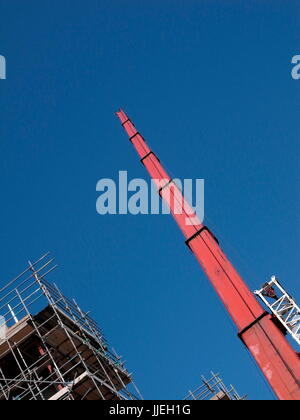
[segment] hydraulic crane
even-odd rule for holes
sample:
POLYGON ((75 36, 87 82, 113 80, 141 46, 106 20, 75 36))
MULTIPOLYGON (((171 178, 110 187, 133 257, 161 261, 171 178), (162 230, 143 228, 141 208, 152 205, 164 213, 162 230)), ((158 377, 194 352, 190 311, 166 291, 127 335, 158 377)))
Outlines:
POLYGON ((143 164, 157 186, 158 192, 169 208, 174 218, 185 237, 186 243, 202 267, 237 327, 238 335, 253 356, 279 400, 300 400, 300 361, 298 355, 287 341, 282 330, 274 321, 273 315, 265 311, 228 259, 221 248, 217 239, 206 225, 200 222, 195 213, 186 201, 181 191, 166 172, 155 153, 151 150, 142 136, 122 109, 116 113, 131 142, 135 148, 143 164))

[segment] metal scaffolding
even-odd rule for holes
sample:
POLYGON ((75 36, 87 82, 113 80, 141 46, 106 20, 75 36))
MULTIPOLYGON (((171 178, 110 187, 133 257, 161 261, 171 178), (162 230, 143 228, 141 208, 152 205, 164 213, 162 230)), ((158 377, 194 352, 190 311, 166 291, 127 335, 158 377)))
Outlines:
POLYGON ((49 283, 45 277, 57 267, 47 253, 34 263, 29 263, 29 267, 13 280, 0 289, 0 400, 132 400, 143 399, 119 356, 110 350, 109 346, 96 322, 78 306, 75 300, 70 300, 63 295, 55 284, 49 283))
POLYGON ((275 317, 279 320, 283 327, 285 332, 289 333, 294 340, 300 345, 300 309, 295 301, 285 289, 284 289, 275 276, 272 276, 270 281, 264 284, 262 288, 254 292, 264 303, 271 311, 275 317))
POLYGON ((244 400, 248 397, 240 397, 236 390, 232 385, 228 388, 223 382, 219 374, 215 374, 211 372, 212 377, 207 381, 203 375, 201 377, 203 384, 194 391, 189 391, 189 394, 183 400, 236 400, 234 401, 240 400, 244 400))

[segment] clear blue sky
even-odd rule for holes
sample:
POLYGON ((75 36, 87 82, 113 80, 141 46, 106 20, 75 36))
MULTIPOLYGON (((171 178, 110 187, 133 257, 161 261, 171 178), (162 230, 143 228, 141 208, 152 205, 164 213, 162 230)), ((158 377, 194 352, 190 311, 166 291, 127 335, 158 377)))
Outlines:
POLYGON ((50 249, 61 267, 52 277, 65 293, 76 298, 99 322, 112 345, 125 357, 128 367, 146 399, 180 398, 199 384, 201 375, 213 370, 221 372, 226 382, 234 384, 241 393, 247 393, 251 399, 273 399, 272 394, 236 336, 236 332, 198 265, 187 249, 180 231, 169 216, 98 216, 95 211, 96 183, 101 177, 116 178, 119 170, 128 170, 130 177, 144 177, 145 173, 113 113, 120 106, 124 107, 156 152, 178 178, 206 178, 206 223, 215 231, 223 247, 253 290, 274 273, 300 301, 299 278, 299 96, 300 82, 291 79, 291 57, 300 53, 299 19, 300 9, 299 1, 289 0, 166 0, 160 1, 84 0, 0 0, 0 53, 7 58, 7 81, 0 80, 1 250, 0 282, 6 282, 22 269, 28 259, 34 259, 50 249))

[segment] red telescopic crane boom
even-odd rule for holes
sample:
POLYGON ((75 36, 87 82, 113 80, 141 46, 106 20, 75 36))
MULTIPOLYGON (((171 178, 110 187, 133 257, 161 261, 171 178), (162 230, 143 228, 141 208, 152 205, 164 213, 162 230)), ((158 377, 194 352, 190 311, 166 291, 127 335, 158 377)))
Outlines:
POLYGON ((142 136, 123 110, 116 113, 129 138, 136 150, 143 164, 156 184, 159 193, 169 207, 174 218, 185 237, 187 245, 196 257, 237 327, 239 336, 254 358, 277 396, 281 400, 300 400, 300 363, 298 355, 289 344, 281 330, 275 324, 271 315, 263 309, 224 253, 215 237, 205 225, 201 223, 183 196, 181 191, 169 176, 154 153, 148 146, 142 136))

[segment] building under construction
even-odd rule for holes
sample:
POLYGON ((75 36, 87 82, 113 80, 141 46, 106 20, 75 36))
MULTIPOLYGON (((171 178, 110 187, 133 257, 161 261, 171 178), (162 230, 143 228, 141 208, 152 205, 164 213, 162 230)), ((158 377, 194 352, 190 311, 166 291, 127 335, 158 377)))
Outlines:
POLYGON ((122 362, 121 358, 111 351, 97 323, 79 307, 76 301, 65 298, 56 285, 48 282, 45 277, 56 268, 48 254, 37 261, 29 264, 28 268, 12 281, 0 289, 0 400, 132 400, 142 398, 122 362))

